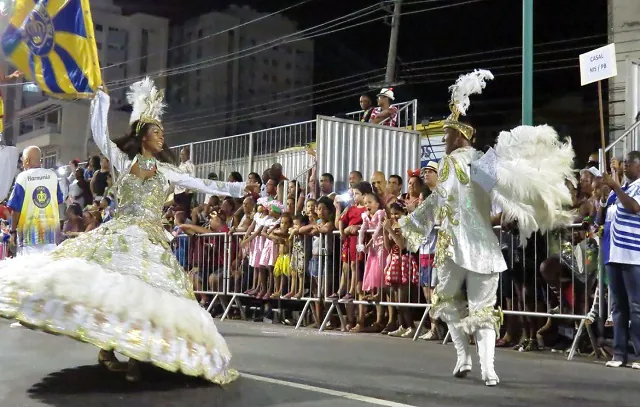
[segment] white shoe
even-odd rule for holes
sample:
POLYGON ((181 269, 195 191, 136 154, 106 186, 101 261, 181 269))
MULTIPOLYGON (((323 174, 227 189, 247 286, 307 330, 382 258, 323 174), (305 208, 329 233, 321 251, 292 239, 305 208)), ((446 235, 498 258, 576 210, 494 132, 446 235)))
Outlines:
POLYGON ((396 330, 388 333, 388 336, 395 337, 403 337, 403 336, 407 331, 408 329, 401 326, 396 330))
POLYGON ((10 325, 10 328, 21 328, 22 326, 20 322, 15 322, 10 325))
POLYGON ((419 336, 419 340, 420 339, 428 341, 433 340, 437 340, 436 335, 433 331, 429 330, 428 332, 423 335, 419 336))
POLYGON ((413 338, 414 334, 415 336, 415 331, 413 328, 409 327, 410 328, 407 328, 405 332, 400 336, 403 338, 413 338))
POLYGON ((626 364, 621 361, 613 360, 606 362, 605 366, 607 367, 614 368, 624 367, 625 365, 626 364))
POLYGON ((453 376, 457 378, 464 378, 472 369, 472 361, 470 352, 468 339, 466 335, 462 334, 457 327, 452 324, 448 324, 451 339, 456 349, 457 359, 453 372, 453 376))
POLYGON ((631 368, 632 366, 632 369, 640 370, 640 362, 633 362, 631 368))
POLYGON ((496 386, 500 381, 498 376, 495 370, 494 363, 495 349, 496 333, 494 329, 486 328, 476 331, 476 338, 477 348, 481 366, 482 377, 485 382, 486 386, 496 386))

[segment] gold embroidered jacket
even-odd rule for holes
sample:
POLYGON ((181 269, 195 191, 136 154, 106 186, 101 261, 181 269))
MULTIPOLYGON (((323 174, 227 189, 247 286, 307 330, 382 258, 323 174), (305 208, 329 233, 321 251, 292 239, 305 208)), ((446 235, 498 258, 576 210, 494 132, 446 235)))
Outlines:
POLYGON ((489 195, 476 184, 470 182, 470 163, 480 158, 481 153, 470 147, 458 149, 442 158, 439 164, 439 175, 437 188, 414 212, 399 221, 410 250, 417 251, 423 241, 431 232, 436 224, 440 226, 436 243, 435 266, 440 268, 448 258, 453 260, 457 265, 474 272, 485 274, 504 271, 507 267, 501 251, 498 239, 491 226, 491 200, 489 195))

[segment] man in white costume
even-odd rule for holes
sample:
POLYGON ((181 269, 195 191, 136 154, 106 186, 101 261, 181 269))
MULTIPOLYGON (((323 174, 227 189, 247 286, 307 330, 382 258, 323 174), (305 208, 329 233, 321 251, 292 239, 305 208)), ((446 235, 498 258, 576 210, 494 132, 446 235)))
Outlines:
POLYGON ((36 252, 48 252, 56 248, 55 240, 60 228, 58 205, 63 202, 63 195, 58 182, 58 177, 55 171, 41 168, 41 150, 35 146, 31 146, 24 149, 22 157, 24 170, 16 178, 15 185, 7 205, 12 210, 11 237, 11 244, 18 244, 18 255, 25 255, 36 252))
POLYGON ((495 341, 502 319, 500 311, 495 309, 500 272, 507 269, 497 237, 492 228, 491 217, 492 199, 504 206, 503 221, 518 220, 524 235, 567 219, 555 216, 570 197, 566 189, 548 187, 548 183, 561 185, 564 175, 571 172, 572 149, 559 145, 556 133, 548 126, 523 126, 500 135, 496 149, 486 155, 470 146, 476 132, 473 127, 458 120, 469 106, 469 94, 481 93, 486 80, 494 77, 489 71, 478 70, 460 78, 452 87, 451 114, 444 123, 446 154, 439 164, 436 190, 410 215, 401 219, 400 225, 410 248, 414 251, 418 249, 424 237, 430 234, 435 224, 439 224, 435 256, 438 282, 435 292, 431 313, 433 318, 439 318, 446 322, 457 353, 457 360, 453 373, 458 378, 464 377, 473 369, 468 335, 475 336, 483 379, 488 387, 499 384, 499 378, 494 368, 495 341), (545 185, 537 185, 522 174, 528 170, 532 176, 546 175, 546 170, 537 168, 536 157, 527 157, 529 150, 521 149, 520 157, 501 144, 526 143, 539 143, 541 153, 549 155, 558 174, 542 181, 545 185), (479 162, 484 177, 473 178, 479 162), (522 167, 509 175, 518 160, 522 161, 522 167), (521 176, 521 189, 511 186, 521 176), (536 219, 546 212, 551 212, 541 222, 536 219), (466 301, 461 289, 466 281, 466 301))

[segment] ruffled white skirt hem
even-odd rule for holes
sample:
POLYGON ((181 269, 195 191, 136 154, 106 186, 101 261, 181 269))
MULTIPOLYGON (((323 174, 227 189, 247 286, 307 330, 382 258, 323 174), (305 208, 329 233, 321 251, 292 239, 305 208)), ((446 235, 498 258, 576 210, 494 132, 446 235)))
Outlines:
POLYGON ((170 371, 180 371, 187 375, 200 376, 219 384, 229 383, 238 377, 238 372, 230 368, 231 355, 225 341, 218 332, 210 315, 192 299, 182 297, 162 290, 133 276, 110 272, 98 265, 78 258, 55 259, 48 255, 33 255, 0 262, 0 317, 17 320, 29 327, 53 334, 61 334, 83 342, 91 343, 105 350, 114 350, 124 355, 143 362, 148 362, 170 371))

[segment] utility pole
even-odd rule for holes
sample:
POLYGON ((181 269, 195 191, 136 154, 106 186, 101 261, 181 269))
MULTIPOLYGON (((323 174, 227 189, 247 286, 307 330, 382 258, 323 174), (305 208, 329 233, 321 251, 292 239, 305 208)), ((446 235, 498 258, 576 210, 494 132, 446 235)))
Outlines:
POLYGON ((522 42, 522 125, 533 125, 533 48, 533 0, 523 0, 523 14, 522 19, 523 23, 522 42))
POLYGON ((395 77, 395 69, 397 53, 397 45, 399 33, 402 0, 394 0, 394 7, 391 25, 391 30, 386 69, 385 82, 389 87, 394 83, 395 77))
POLYGON ((402 0, 393 0, 394 6, 393 12, 388 7, 383 5, 382 8, 387 12, 392 14, 390 40, 389 44, 385 78, 383 82, 371 83, 367 86, 372 89, 388 88, 389 87, 398 86, 404 83, 403 81, 395 81, 397 53, 397 47, 399 32, 402 0))

